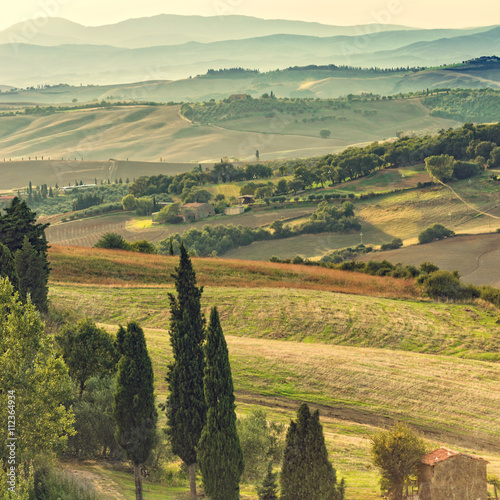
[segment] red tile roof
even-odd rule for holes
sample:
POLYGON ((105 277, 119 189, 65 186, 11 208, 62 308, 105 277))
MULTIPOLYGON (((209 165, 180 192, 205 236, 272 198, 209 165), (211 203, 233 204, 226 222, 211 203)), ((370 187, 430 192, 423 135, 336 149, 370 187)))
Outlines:
POLYGON ((420 459, 422 463, 433 466, 438 463, 448 459, 454 456, 460 455, 470 459, 479 460, 485 462, 482 458, 460 453, 444 448, 440 448, 429 453, 420 459))
POLYGON ((184 204, 181 208, 198 208, 203 206, 207 204, 203 203, 186 203, 188 204, 184 204))
POLYGON ((16 197, 14 196, 0 196, 0 200, 12 200, 16 197))

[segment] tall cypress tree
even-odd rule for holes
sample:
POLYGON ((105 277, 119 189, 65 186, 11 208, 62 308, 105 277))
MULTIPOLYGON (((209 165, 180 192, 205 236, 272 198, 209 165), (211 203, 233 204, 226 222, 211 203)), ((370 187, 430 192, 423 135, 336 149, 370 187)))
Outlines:
POLYGON ((198 457, 202 474, 205 494, 213 500, 239 500, 239 483, 244 467, 243 456, 236 427, 235 400, 231 371, 227 347, 221 326, 217 309, 215 306, 211 311, 209 325, 207 329, 205 348, 206 362, 204 373, 204 389, 207 406, 207 421, 203 430, 198 447, 198 457))
POLYGON ((36 251, 30 242, 27 235, 25 236, 22 248, 16 251, 14 256, 17 273, 19 277, 19 290, 21 297, 24 302, 27 300, 27 295, 30 294, 32 303, 42 312, 46 312, 48 308, 48 274, 44 267, 45 261, 42 255, 36 251))
POLYGON ((44 224, 36 223, 36 213, 32 212, 25 202, 16 197, 13 200, 10 207, 5 208, 5 214, 0 217, 0 242, 7 246, 12 254, 22 247, 24 236, 27 236, 31 244, 38 253, 42 254, 45 260, 44 265, 45 269, 49 272, 49 267, 46 261, 48 246, 45 234, 45 230, 50 224, 44 224))
POLYGON ((200 301, 203 288, 196 287, 196 276, 190 259, 182 243, 180 249, 180 263, 173 275, 177 292, 177 297, 169 293, 171 319, 170 320, 170 338, 174 360, 168 368, 167 380, 170 393, 167 400, 167 433, 171 440, 173 452, 180 457, 189 468, 191 497, 196 498, 195 466, 197 461, 196 448, 206 421, 206 405, 203 387, 204 354, 202 345, 205 337, 205 320, 202 314, 200 301))
POLYGON ((118 366, 117 384, 114 396, 113 414, 116 424, 115 440, 125 451, 128 458, 134 465, 136 496, 136 500, 142 500, 142 477, 140 471, 140 465, 146 461, 155 443, 157 414, 155 407, 154 388, 154 376, 151 360, 149 356, 143 331, 137 323, 132 322, 127 325, 127 329, 120 328, 119 335, 117 335, 117 348, 121 356, 118 366))
MULTIPOLYGON (((48 246, 44 230, 50 225, 36 223, 36 215, 28 206, 25 201, 15 197, 10 206, 5 209, 5 214, 0 216, 0 242, 9 249, 14 259, 16 259, 16 252, 23 249, 25 236, 39 258, 32 257, 29 266, 24 263, 16 264, 19 280, 25 283, 37 283, 36 287, 30 290, 33 302, 40 310, 45 311, 47 307, 46 291, 50 269, 47 257, 48 246), (36 270, 30 267, 35 264, 40 268, 36 270), (35 289, 40 291, 35 293, 35 289)), ((20 290, 21 296, 26 297, 26 289, 20 290)))
POLYGON ((19 279, 17 271, 15 266, 15 262, 11 252, 6 246, 0 243, 0 277, 7 277, 12 285, 16 291, 19 291, 19 279))
POLYGON ((281 488, 281 500, 294 500, 298 498, 305 500, 344 500, 345 485, 343 479, 339 485, 336 484, 336 472, 329 461, 321 425, 319 419, 319 413, 317 409, 312 416, 307 404, 302 404, 298 411, 297 423, 292 421, 287 433, 282 469, 280 480, 281 488))

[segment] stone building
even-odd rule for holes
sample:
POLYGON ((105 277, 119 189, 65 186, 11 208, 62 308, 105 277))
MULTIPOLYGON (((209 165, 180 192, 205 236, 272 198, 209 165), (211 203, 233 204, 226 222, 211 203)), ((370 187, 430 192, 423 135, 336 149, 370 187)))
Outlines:
POLYGON ((452 451, 445 448, 439 448, 423 457, 418 468, 418 500, 487 500, 487 466, 488 462, 481 458, 452 451))
POLYGON ((214 206, 208 203, 188 203, 180 207, 180 215, 184 220, 186 222, 191 222, 215 215, 214 206))

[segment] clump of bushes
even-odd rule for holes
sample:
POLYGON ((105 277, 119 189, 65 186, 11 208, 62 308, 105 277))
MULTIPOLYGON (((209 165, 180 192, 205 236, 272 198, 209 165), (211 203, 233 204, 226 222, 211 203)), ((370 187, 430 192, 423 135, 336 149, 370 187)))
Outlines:
POLYGON ((45 466, 35 470, 34 477, 34 493, 36 499, 45 500, 50 500, 54 499, 63 500, 72 500, 76 498, 83 500, 98 500, 99 497, 95 488, 93 485, 60 468, 57 470, 49 466, 45 466))
POLYGON ((394 249, 397 249, 403 246, 403 241, 399 238, 394 238, 390 243, 386 243, 382 244, 380 250, 382 251, 394 249))
POLYGON ((418 237, 419 244, 424 244, 450 237, 454 236, 456 234, 452 230, 448 229, 440 224, 434 224, 419 234, 418 237))
POLYGON ((156 254, 156 247, 151 243, 146 240, 141 240, 131 243, 124 239, 120 234, 114 233, 105 233, 94 246, 94 248, 113 249, 132 251, 141 253, 156 254))
POLYGON ((424 292, 430 297, 434 299, 469 300, 480 297, 481 293, 479 289, 472 285, 465 285, 461 283, 458 271, 451 272, 442 270, 437 270, 428 274, 424 273, 417 278, 417 282, 421 285, 424 292))

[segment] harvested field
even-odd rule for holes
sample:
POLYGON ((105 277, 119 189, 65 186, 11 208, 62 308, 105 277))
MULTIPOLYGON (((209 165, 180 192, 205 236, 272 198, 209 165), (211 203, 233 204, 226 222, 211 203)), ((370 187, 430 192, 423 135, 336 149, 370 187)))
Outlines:
POLYGON ((360 261, 376 260, 380 261, 385 259, 393 263, 400 262, 406 265, 410 264, 417 265, 426 261, 432 262, 440 268, 449 271, 458 270, 463 281, 477 285, 489 285, 500 288, 500 232, 491 234, 462 235, 423 245, 415 245, 394 250, 375 253, 361 257, 360 261))
MULTIPOLYGON (((207 315, 213 305, 217 306, 227 334, 262 338, 299 341, 303 343, 318 343, 391 349, 448 355, 494 361, 500 361, 500 326, 495 322, 497 314, 473 305, 436 303, 413 300, 401 300, 345 294, 300 288, 291 289, 271 287, 223 287, 219 285, 204 288, 203 309, 207 315)), ((169 324, 168 293, 172 289, 163 287, 123 287, 95 285, 52 284, 50 297, 55 303, 104 323, 126 323, 135 319, 145 326, 153 328, 164 328, 169 324)), ((199 262, 194 262, 198 274, 199 262)))
MULTIPOLYGON (((222 283, 226 286, 251 287, 295 288, 334 291, 349 293, 398 298, 407 297, 419 297, 420 294, 412 280, 403 280, 394 278, 369 276, 364 274, 295 265, 276 264, 268 262, 248 262, 208 258, 202 259, 194 258, 199 284, 207 286, 216 286, 222 283)), ((171 275, 178 262, 178 257, 142 254, 124 251, 93 249, 78 247, 52 246, 49 251, 49 260, 52 268, 50 280, 54 283, 76 283, 139 287, 149 283, 161 286, 172 286, 173 282, 171 275)))

